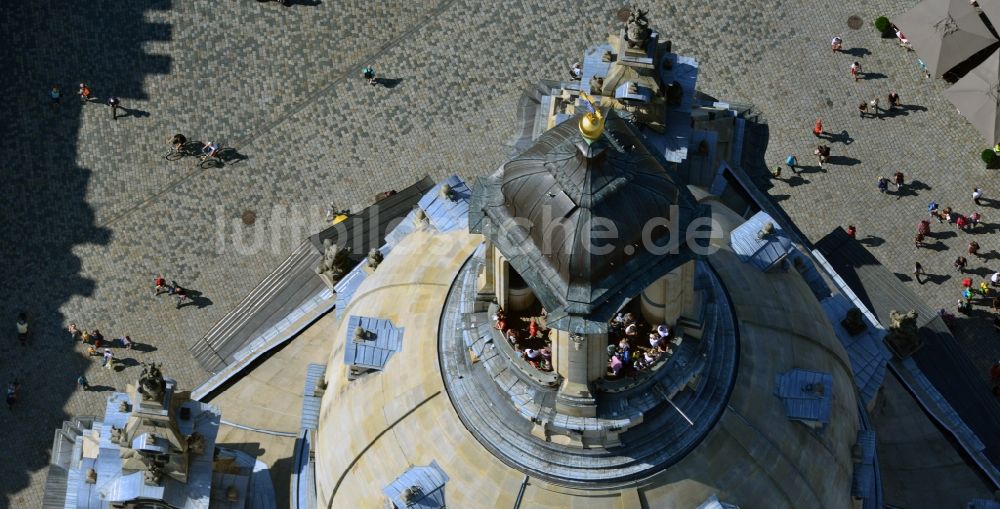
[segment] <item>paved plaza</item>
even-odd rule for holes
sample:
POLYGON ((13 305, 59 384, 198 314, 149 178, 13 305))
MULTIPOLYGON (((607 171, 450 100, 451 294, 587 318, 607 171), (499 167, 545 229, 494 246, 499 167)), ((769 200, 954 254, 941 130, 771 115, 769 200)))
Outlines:
MULTIPOLYGON (((64 332, 71 321, 111 338, 129 334, 142 348, 115 353, 140 362, 156 361, 187 390, 208 377, 186 350, 310 234, 322 228, 325 206, 368 206, 378 192, 406 187, 425 174, 437 179, 456 173, 468 180, 495 169, 509 155, 518 95, 538 79, 562 79, 583 50, 615 25, 619 5, 596 1, 297 1, 290 7, 247 0, 208 1, 76 2, 41 0, 6 7, 0 17, 0 34, 8 42, 0 64, 4 71, 2 192, 0 317, 7 321, 0 343, 0 381, 20 380, 22 400, 12 412, 0 411, 7 457, 0 469, 0 507, 39 508, 53 430, 71 415, 99 415, 105 396, 137 378, 137 361, 116 372, 105 370, 64 332), (233 147, 241 157, 220 168, 201 169, 193 158, 166 161, 167 138, 177 132, 233 147), (152 278, 159 272, 195 292, 192 301, 178 309, 169 295, 152 296, 152 278), (13 321, 22 309, 30 315, 32 334, 28 347, 18 346, 13 321), (394 86, 371 88, 360 77, 360 69, 370 63, 394 86), (89 83, 98 101, 82 105, 74 93, 79 82, 89 83), (108 95, 118 95, 126 111, 117 121, 103 102, 108 95), (83 372, 96 390, 75 391, 75 379, 83 372), (53 107, 47 93, 54 83, 61 87, 61 102, 53 107)), ((1000 222, 1000 200, 974 208, 969 193, 982 186, 988 198, 1000 199, 1000 188, 977 154, 987 144, 941 95, 945 82, 921 78, 914 54, 877 35, 870 20, 902 13, 916 1, 683 0, 646 2, 652 23, 678 52, 700 60, 700 90, 719 99, 753 104, 767 122, 766 158, 746 168, 813 242, 840 225, 856 224, 860 241, 932 306, 953 309, 961 279, 950 265, 973 237, 993 259, 969 261, 980 277, 1000 268, 995 232, 1000 222), (978 209, 987 224, 980 234, 950 233, 930 248, 914 250, 913 235, 930 199, 966 214, 978 209), (824 172, 812 167, 799 177, 773 182, 765 171, 792 153, 814 167, 812 125, 817 116, 846 142, 832 142, 833 159, 824 172), (907 109, 883 119, 858 119, 857 103, 897 91, 907 109), (878 193, 875 179, 900 171, 918 184, 902 195, 878 193), (915 260, 937 277, 922 285, 908 280, 915 260), (853 60, 862 61, 868 79, 852 82, 847 69, 853 60), (852 54, 830 54, 829 39, 838 33, 852 54), (847 28, 851 14, 866 20, 861 30, 847 28)), ((982 315, 964 319, 957 337, 987 380, 986 369, 1000 354, 1000 346, 982 315)), ((934 231, 956 231, 933 222, 934 231)))

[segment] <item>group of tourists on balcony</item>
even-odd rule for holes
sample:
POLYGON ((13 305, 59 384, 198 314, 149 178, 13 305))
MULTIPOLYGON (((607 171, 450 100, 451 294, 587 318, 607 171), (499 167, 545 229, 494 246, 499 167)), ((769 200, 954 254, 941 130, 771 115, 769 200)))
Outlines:
MULTIPOLYGON (((521 358, 540 371, 552 371, 551 353, 550 342, 548 338, 549 329, 539 325, 534 317, 529 318, 527 328, 519 329, 511 326, 503 309, 498 307, 496 314, 492 317, 496 328, 503 332, 508 342, 521 358)), ((544 318, 545 314, 544 308, 541 313, 544 318)))
POLYGON ((636 375, 651 368, 663 355, 671 352, 669 344, 672 337, 671 330, 665 323, 649 329, 648 338, 649 347, 642 345, 640 339, 640 330, 645 330, 648 326, 640 321, 631 313, 619 313, 609 322, 608 369, 608 375, 616 378, 625 374, 636 375))

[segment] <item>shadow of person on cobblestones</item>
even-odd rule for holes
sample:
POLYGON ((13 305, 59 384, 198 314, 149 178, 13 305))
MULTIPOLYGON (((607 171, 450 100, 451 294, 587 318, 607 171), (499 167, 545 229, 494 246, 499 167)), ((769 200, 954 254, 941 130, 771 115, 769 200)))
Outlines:
POLYGON ((939 252, 945 251, 949 249, 945 243, 939 241, 931 243, 925 241, 921 249, 928 249, 932 251, 939 252))
POLYGON ((864 72, 860 77, 861 80, 870 80, 883 79, 887 78, 887 75, 880 73, 864 72))
POLYGON ((876 247, 881 245, 885 243, 885 240, 883 238, 871 235, 868 235, 863 238, 858 240, 859 243, 868 247, 876 247))
POLYGON ((988 261, 996 259, 1000 259, 1000 254, 995 250, 991 250, 981 254, 980 258, 985 261, 988 261))
POLYGON ((858 159, 854 158, 845 156, 839 156, 835 155, 828 158, 828 164, 842 166, 853 166, 862 162, 858 159))
POLYGON ((824 173, 828 171, 823 168, 819 166, 798 166, 798 172, 801 174, 824 173))
POLYGON ((914 111, 915 112, 924 112, 928 111, 928 108, 923 106, 908 104, 904 105, 900 105, 899 108, 908 112, 914 111))
POLYGON ((143 353, 149 353, 153 352, 157 350, 157 348, 147 343, 134 342, 131 350, 136 352, 143 353))
POLYGON ((90 385, 86 392, 108 392, 115 391, 117 388, 109 386, 101 385, 90 385))
MULTIPOLYGON (((941 230, 935 231, 931 230, 927 235, 927 237, 936 239, 940 240, 945 239, 956 237, 958 235, 956 231, 952 230, 941 230)), ((939 225, 943 227, 947 226, 946 222, 939 225)))
POLYGON ((192 305, 200 309, 204 308, 213 304, 211 300, 203 296, 203 294, 199 291, 188 288, 184 288, 187 292, 187 300, 177 306, 177 308, 185 307, 192 305))
POLYGON ((802 185, 809 184, 810 181, 798 175, 792 175, 785 179, 786 184, 790 187, 796 187, 802 185))
POLYGON ((403 78, 377 78, 378 84, 387 89, 392 89, 399 85, 403 80, 403 78))
POLYGON ((854 140, 849 134, 847 130, 843 130, 839 133, 824 133, 820 135, 820 138, 825 139, 833 143, 841 143, 845 145, 851 144, 854 140))
POLYGON ((855 47, 849 49, 841 50, 841 52, 847 55, 850 55, 857 58, 861 58, 867 55, 873 54, 867 48, 859 47, 855 47))
POLYGON ((1000 200, 988 198, 982 197, 984 198, 980 198, 980 205, 983 206, 993 208, 1000 208, 1000 200))
POLYGON ((933 284, 940 285, 952 278, 951 274, 934 274, 926 273, 925 276, 925 281, 933 284))
MULTIPOLYGON (((95 294, 98 284, 89 274, 108 272, 100 266, 83 267, 80 251, 104 252, 113 232, 100 224, 89 200, 96 192, 92 169, 79 165, 91 148, 82 142, 81 129, 102 129, 100 123, 82 121, 84 115, 100 116, 90 107, 81 107, 70 92, 81 82, 87 82, 101 98, 112 92, 124 101, 147 99, 144 85, 152 75, 170 71, 170 56, 146 54, 151 42, 171 39, 171 26, 150 21, 150 10, 170 9, 170 0, 115 3, 113 16, 106 8, 83 8, 71 2, 48 2, 41 8, 8 6, 0 23, 0 28, 9 40, 17 40, 17 48, 0 54, 0 67, 6 75, 18 77, 18 85, 8 87, 1 114, 7 119, 0 128, 9 150, 6 156, 0 235, 8 241, 0 245, 4 291, 0 299, 0 316, 12 324, 18 310, 28 312, 34 345, 66 345, 66 323, 83 317, 65 316, 63 309, 78 311, 85 298, 95 294), (36 90, 47 90, 55 83, 65 92, 59 116, 48 115, 49 105, 41 101, 36 90)), ((7 459, 0 468, 0 507, 42 507, 42 495, 54 430, 75 413, 94 415, 100 397, 77 389, 76 378, 82 374, 96 374, 100 367, 72 348, 63 348, 48 354, 23 356, 14 363, 0 363, 0 380, 9 380, 16 371, 25 372, 24 386, 31 389, 21 403, 22 418, 5 422, 5 433, 17 440, 7 440, 4 451, 7 459)), ((108 143, 124 142, 108 133, 108 143)))
POLYGON ((124 117, 129 117, 142 118, 149 117, 150 113, 146 111, 135 108, 118 107, 121 112, 118 116, 119 120, 124 117))

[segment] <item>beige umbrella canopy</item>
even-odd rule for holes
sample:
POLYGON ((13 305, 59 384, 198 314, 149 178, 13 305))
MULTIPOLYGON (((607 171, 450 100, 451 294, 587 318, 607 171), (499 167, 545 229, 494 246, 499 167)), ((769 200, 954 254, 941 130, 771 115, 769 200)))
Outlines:
POLYGON ((944 92, 944 96, 984 135, 991 146, 999 141, 1000 127, 1000 50, 997 50, 987 59, 944 92))
POLYGON ((945 73, 974 54, 997 41, 980 18, 977 10, 966 0, 925 0, 892 22, 903 32, 933 75, 938 76, 945 73))

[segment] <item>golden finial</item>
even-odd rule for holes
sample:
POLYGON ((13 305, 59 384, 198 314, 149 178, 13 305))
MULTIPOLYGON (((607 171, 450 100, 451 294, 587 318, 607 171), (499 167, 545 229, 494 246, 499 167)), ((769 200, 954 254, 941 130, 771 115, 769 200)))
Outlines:
POLYGON ((588 108, 589 112, 585 114, 580 118, 578 126, 580 132, 583 137, 589 144, 599 139, 603 133, 604 125, 604 118, 593 99, 585 92, 581 90, 580 96, 584 101, 584 105, 588 108))

